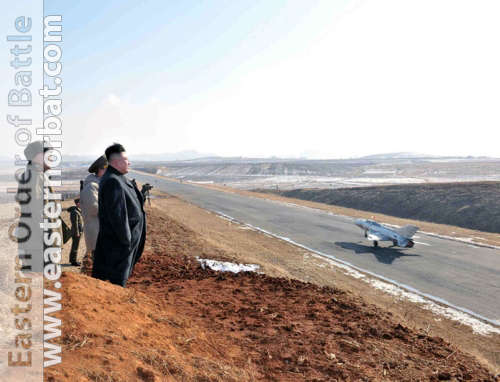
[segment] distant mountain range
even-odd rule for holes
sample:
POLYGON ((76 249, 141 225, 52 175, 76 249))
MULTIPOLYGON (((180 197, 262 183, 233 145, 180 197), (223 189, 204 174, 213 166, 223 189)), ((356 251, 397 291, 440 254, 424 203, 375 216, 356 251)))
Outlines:
MULTIPOLYGON (((204 162, 260 162, 264 161, 269 162, 292 161, 301 160, 319 160, 317 159, 309 159, 305 157, 297 158, 281 158, 273 156, 266 158, 234 157, 223 157, 210 153, 202 153, 195 150, 186 150, 175 153, 170 153, 150 154, 146 153, 137 155, 130 155, 130 159, 133 164, 144 162, 166 162, 181 161, 204 162)), ((432 159, 445 158, 442 156, 431 155, 406 152, 379 154, 366 156, 356 159, 366 160, 389 159, 422 159, 427 158, 432 159)), ((62 163, 67 164, 73 163, 91 163, 98 157, 94 155, 63 155, 62 163)), ((14 159, 3 155, 0 159, 1 164, 13 163, 14 159)), ((471 159, 475 158, 480 159, 487 157, 453 157, 457 159, 471 159)))
POLYGON ((441 156, 430 155, 426 154, 421 154, 409 152, 399 152, 397 153, 376 154, 374 155, 365 156, 359 159, 411 159, 432 158, 441 158, 441 156))
POLYGON ((400 153, 395 153, 379 154, 366 156, 359 159, 446 159, 444 158, 453 159, 491 159, 490 157, 482 156, 477 157, 471 156, 464 157, 454 156, 441 156, 437 155, 421 154, 409 152, 398 152, 400 153))

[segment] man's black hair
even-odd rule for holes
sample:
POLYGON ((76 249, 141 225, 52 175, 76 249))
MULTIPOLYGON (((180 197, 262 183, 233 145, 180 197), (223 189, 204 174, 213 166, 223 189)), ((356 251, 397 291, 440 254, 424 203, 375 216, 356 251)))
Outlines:
POLYGON ((110 158, 112 154, 119 154, 126 151, 124 147, 120 144, 118 143, 114 143, 114 144, 108 147, 105 151, 105 155, 108 162, 110 162, 110 158))
POLYGON ((81 199, 78 198, 74 199, 74 201, 75 205, 81 201, 79 200, 81 199))

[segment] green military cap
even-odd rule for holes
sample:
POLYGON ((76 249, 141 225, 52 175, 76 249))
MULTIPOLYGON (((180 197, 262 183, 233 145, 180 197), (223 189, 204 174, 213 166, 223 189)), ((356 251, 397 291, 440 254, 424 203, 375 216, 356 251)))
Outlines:
POLYGON ((108 163, 105 155, 103 155, 100 157, 92 163, 92 165, 88 168, 88 172, 90 173, 94 173, 98 171, 99 169, 104 167, 107 166, 108 163))
POLYGON ((24 153, 26 157, 26 159, 30 161, 37 155, 48 150, 52 149, 52 144, 51 146, 50 142, 44 141, 35 141, 26 146, 24 153))

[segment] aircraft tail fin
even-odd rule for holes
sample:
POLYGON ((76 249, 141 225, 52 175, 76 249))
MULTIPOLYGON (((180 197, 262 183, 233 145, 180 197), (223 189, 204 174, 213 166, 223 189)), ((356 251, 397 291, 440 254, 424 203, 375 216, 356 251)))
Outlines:
POLYGON ((414 234, 418 231, 419 227, 412 225, 407 225, 403 227, 401 227, 395 230, 396 233, 403 236, 408 238, 412 238, 414 234))

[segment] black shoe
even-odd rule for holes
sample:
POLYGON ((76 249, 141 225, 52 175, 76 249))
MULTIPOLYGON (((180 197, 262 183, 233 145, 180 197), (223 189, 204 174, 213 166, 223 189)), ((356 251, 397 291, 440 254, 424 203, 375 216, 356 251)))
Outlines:
POLYGON ((74 266, 81 266, 81 262, 74 261, 76 262, 71 262, 71 265, 74 266))

